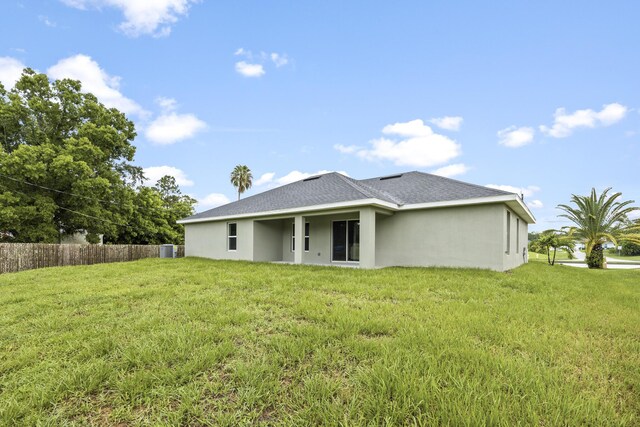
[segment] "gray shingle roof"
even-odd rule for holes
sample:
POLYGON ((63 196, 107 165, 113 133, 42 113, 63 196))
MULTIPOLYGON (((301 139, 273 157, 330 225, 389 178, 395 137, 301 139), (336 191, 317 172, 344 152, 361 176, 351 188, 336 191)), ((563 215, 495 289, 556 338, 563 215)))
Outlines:
POLYGON ((357 180, 332 172, 292 183, 196 214, 184 219, 190 220, 232 216, 307 207, 326 204, 355 201, 374 198, 398 205, 470 199, 514 194, 508 192, 420 172, 409 172, 385 177, 357 180))

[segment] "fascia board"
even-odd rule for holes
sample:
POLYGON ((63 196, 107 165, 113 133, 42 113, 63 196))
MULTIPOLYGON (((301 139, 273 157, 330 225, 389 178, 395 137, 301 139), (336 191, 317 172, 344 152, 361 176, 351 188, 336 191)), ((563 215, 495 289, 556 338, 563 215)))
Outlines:
POLYGON ((223 221, 252 218, 276 217, 285 215, 306 213, 305 212, 313 213, 321 211, 327 211, 339 209, 352 208, 367 206, 372 206, 394 210, 398 209, 397 205, 375 198, 363 199, 355 201, 343 202, 309 206, 296 208, 277 210, 243 214, 194 219, 190 220, 180 220, 176 222, 179 224, 189 224, 206 222, 223 221))

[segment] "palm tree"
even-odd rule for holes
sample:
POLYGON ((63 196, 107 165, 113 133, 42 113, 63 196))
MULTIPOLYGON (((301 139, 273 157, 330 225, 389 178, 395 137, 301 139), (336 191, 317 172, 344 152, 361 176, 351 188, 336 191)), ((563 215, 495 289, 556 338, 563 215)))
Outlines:
POLYGON ((539 248, 546 251, 548 262, 552 267, 555 263, 557 250, 561 249, 566 251, 569 259, 574 259, 574 254, 575 240, 574 236, 575 228, 571 227, 568 231, 569 232, 553 230, 553 229, 544 231, 536 242, 539 248), (553 248, 553 258, 551 258, 550 252, 553 248))
POLYGON ((242 193, 250 188, 252 184, 252 174, 250 169, 245 165, 237 165, 233 170, 230 176, 230 180, 233 185, 237 188, 238 194, 238 201, 242 193))
POLYGON ((602 245, 608 240, 617 245, 618 240, 640 243, 640 227, 631 224, 626 215, 640 209, 629 205, 635 202, 631 200, 623 202, 616 201, 622 194, 618 192, 610 196, 607 195, 611 188, 607 188, 598 196, 594 187, 589 196, 582 196, 572 195, 571 200, 577 207, 561 204, 557 207, 567 213, 561 215, 576 224, 576 237, 584 241, 588 268, 603 268, 604 260, 602 249, 602 245))

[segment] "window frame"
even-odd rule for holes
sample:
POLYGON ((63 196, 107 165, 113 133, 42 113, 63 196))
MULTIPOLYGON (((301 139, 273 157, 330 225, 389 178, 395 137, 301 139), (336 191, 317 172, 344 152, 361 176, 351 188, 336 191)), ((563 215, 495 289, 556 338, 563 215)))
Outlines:
MULTIPOLYGON (((304 252, 309 252, 310 246, 310 223, 305 221, 304 238, 304 252)), ((292 253, 295 252, 295 220, 292 224, 292 227, 290 237, 290 250, 292 253)))
POLYGON ((508 209, 507 211, 506 220, 506 248, 505 253, 510 255, 511 251, 511 213, 508 209))
POLYGON ((230 252, 236 252, 237 250, 238 224, 237 222, 228 222, 227 225, 227 251, 230 252), (231 225, 235 226, 235 234, 231 235, 231 225), (234 243, 235 248, 231 248, 231 244, 232 238, 234 243))

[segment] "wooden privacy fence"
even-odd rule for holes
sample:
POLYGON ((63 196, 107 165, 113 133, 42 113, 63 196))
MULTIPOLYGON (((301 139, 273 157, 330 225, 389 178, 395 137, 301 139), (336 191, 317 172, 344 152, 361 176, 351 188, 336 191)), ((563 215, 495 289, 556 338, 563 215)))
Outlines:
MULTIPOLYGON (((160 251, 160 245, 94 245, 58 244, 9 243, 0 243, 0 273, 6 273, 39 268, 59 266, 86 265, 117 262, 132 261, 147 258, 159 257, 160 251)), ((177 257, 184 257, 184 245, 177 245, 177 257)))

